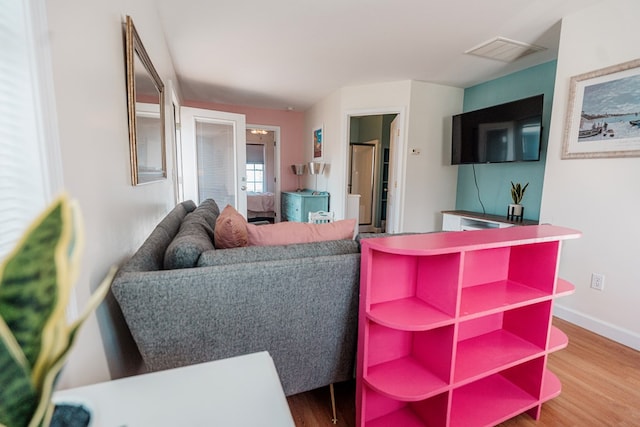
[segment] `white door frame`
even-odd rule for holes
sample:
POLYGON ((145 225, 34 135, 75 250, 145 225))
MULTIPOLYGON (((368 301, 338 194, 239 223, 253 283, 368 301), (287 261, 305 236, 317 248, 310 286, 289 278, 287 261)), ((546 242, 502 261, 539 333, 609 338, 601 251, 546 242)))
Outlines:
POLYGON ((274 206, 275 214, 275 222, 280 222, 280 193, 281 189, 280 168, 280 163, 281 131, 280 126, 276 126, 253 124, 246 124, 246 129, 262 129, 274 132, 275 146, 274 160, 275 194, 274 206))
POLYGON ((171 122, 172 139, 173 169, 172 178, 174 182, 174 198, 176 205, 184 200, 183 171, 182 150, 181 127, 181 104, 176 92, 175 87, 172 80, 169 80, 169 93, 171 108, 169 111, 172 113, 171 122))
POLYGON ((349 110, 345 112, 344 148, 347 161, 344 162, 344 175, 347 179, 345 183, 345 207, 348 203, 348 180, 350 164, 350 145, 351 117, 357 117, 394 114, 398 115, 399 135, 395 148, 394 165, 389 165, 395 168, 397 180, 395 190, 395 203, 392 210, 387 212, 387 219, 392 215, 393 230, 387 230, 388 233, 397 233, 403 230, 404 217, 402 217, 400 207, 404 205, 405 193, 406 165, 405 134, 406 136, 407 118, 406 107, 388 107, 386 108, 378 108, 353 110, 349 110))

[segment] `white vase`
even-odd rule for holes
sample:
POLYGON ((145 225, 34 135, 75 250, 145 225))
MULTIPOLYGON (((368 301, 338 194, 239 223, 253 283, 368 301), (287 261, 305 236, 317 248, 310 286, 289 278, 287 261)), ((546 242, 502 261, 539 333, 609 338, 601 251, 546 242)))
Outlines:
POLYGON ((522 217, 523 213, 523 205, 519 204, 509 204, 508 211, 508 216, 511 217, 522 217))

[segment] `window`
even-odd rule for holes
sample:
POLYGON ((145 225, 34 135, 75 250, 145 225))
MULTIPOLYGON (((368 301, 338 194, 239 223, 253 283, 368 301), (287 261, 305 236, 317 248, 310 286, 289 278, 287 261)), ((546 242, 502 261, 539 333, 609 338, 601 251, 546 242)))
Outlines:
POLYGON ((7 254, 32 220, 43 210, 62 184, 52 85, 52 78, 48 47, 45 43, 47 36, 46 14, 43 0, 28 0, 23 2, 4 2, 0 11, 0 92, 2 111, 0 115, 0 199, 2 203, 0 210, 0 259, 7 254))
POLYGON ((265 165, 264 144, 246 144, 246 163, 247 185, 247 190, 254 192, 265 192, 265 165))
POLYGON ((247 190, 253 192, 264 192, 264 163, 247 163, 246 167, 247 177, 247 190))

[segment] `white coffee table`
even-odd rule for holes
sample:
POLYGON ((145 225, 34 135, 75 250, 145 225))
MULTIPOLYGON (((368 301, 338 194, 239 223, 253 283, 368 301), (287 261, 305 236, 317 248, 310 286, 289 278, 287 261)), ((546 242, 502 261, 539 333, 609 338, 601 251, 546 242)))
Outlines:
POLYGON ((56 392, 53 397, 54 402, 82 402, 92 409, 92 427, 135 427, 188 426, 193 427, 226 426, 254 426, 295 427, 273 360, 266 351, 237 357, 157 372, 56 392))

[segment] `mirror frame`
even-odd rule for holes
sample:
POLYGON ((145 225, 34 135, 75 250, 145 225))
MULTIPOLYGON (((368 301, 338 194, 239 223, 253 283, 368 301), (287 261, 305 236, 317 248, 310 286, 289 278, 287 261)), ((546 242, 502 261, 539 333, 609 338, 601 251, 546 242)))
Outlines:
POLYGON ((130 16, 126 15, 125 34, 126 76, 128 111, 131 179, 134 186, 146 183, 156 182, 167 178, 165 123, 164 86, 146 51, 130 16), (160 127, 161 161, 161 171, 151 173, 147 178, 140 180, 141 165, 139 164, 137 134, 137 117, 140 112, 137 108, 136 100, 137 96, 135 78, 135 66, 136 56, 143 65, 149 78, 153 81, 158 93, 158 100, 160 115, 159 119, 160 127))

